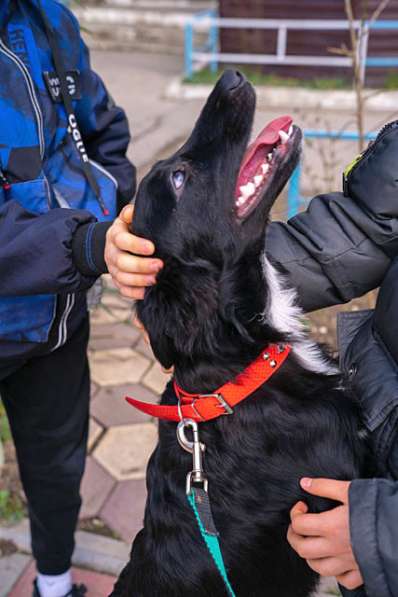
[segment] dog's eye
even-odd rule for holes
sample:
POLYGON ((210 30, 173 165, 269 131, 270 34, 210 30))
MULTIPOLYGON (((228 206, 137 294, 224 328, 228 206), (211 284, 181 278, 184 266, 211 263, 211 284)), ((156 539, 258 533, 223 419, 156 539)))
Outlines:
POLYGON ((178 170, 172 173, 172 181, 175 188, 177 190, 181 189, 185 181, 185 172, 182 170, 178 170))

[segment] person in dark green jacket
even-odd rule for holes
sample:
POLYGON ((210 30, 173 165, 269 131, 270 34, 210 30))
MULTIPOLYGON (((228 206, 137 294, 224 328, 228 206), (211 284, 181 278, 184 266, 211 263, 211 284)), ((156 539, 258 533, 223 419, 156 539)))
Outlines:
MULTIPOLYGON (((308 492, 336 499, 342 504, 330 512, 317 515, 307 514, 305 504, 299 503, 292 511, 292 523, 288 538, 294 548, 322 575, 336 576, 343 587, 344 594, 359 597, 398 597, 398 331, 396 312, 398 304, 398 246, 398 121, 386 126, 347 176, 344 193, 333 193, 315 197, 306 211, 294 217, 286 223, 272 222, 268 229, 265 251, 270 259, 287 273, 291 284, 297 289, 300 305, 306 312, 336 304, 345 303, 379 286, 383 282, 375 311, 343 313, 339 321, 339 341, 342 369, 349 384, 362 403, 364 423, 370 435, 377 461, 378 477, 344 483, 332 480, 302 480, 302 485, 308 492)), ((154 251, 153 244, 129 233, 128 228, 133 216, 133 206, 127 206, 107 232, 106 263, 115 283, 124 296, 139 299, 144 295, 145 287, 156 282, 152 269, 160 265, 151 256, 154 251)))

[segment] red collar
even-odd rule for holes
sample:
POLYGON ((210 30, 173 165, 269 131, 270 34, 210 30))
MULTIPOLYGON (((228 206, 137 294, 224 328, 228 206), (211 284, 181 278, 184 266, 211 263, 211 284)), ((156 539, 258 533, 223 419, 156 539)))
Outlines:
POLYGON ((209 421, 222 415, 232 414, 234 407, 248 397, 270 378, 280 367, 289 355, 291 349, 290 345, 271 345, 262 351, 258 358, 231 382, 226 383, 212 394, 190 394, 181 389, 175 381, 174 388, 179 401, 179 405, 160 405, 142 402, 126 396, 127 401, 137 409, 151 416, 166 420, 177 421, 184 419, 192 419, 197 422, 209 421))

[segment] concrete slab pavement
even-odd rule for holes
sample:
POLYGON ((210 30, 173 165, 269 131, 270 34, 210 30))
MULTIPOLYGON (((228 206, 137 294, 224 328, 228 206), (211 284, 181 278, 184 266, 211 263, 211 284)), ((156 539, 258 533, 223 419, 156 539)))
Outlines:
POLYGON ((17 580, 21 577, 31 560, 29 555, 19 553, 16 553, 0 558, 0 577, 1 581, 0 592, 0 597, 8 597, 17 580))
MULTIPOLYGON (((105 573, 115 576, 118 575, 128 560, 131 547, 131 542, 129 545, 123 541, 93 533, 78 530, 75 537, 76 545, 72 562, 74 566, 105 573)), ((26 519, 16 525, 8 527, 0 527, 0 540, 4 540, 13 543, 18 552, 25 554, 31 554, 30 541, 30 533, 28 521, 26 519)), ((1 563, 4 558, 0 558, 1 563)), ((20 597, 28 597, 24 595, 20 597)))
POLYGON ((156 55, 149 55, 136 52, 130 53, 93 51, 92 56, 93 66, 102 76, 114 98, 126 111, 130 122, 133 139, 129 154, 141 173, 165 151, 183 140, 192 127, 193 122, 199 112, 203 102, 201 99, 183 102, 165 97, 166 90, 172 78, 182 72, 182 56, 156 55))

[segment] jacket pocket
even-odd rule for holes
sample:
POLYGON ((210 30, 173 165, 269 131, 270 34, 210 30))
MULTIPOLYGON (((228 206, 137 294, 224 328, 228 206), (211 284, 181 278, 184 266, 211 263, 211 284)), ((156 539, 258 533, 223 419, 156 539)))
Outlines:
POLYGON ((7 341, 41 343, 46 343, 55 317, 57 300, 55 295, 35 295, 33 296, 0 297, 0 340, 7 341))
POLYGON ((350 385, 361 405, 363 419, 369 431, 373 432, 384 422, 394 408, 398 408, 398 370, 396 364, 389 354, 378 335, 374 330, 374 311, 369 311, 343 313, 338 322, 341 367, 350 385))
POLYGON ((15 201, 28 211, 38 214, 42 214, 50 210, 51 204, 51 193, 47 179, 43 176, 34 180, 25 181, 11 184, 9 189, 3 193, 2 198, 4 202, 11 201, 11 200, 15 201))
POLYGON ((363 423, 369 432, 373 451, 376 456, 378 472, 386 475, 389 468, 388 460, 396 447, 396 430, 398 411, 398 368, 379 336, 374 327, 374 311, 361 312, 345 313, 338 323, 340 341, 342 346, 341 355, 341 366, 350 387, 354 393, 360 405, 363 423))
POLYGON ((100 221, 112 221, 116 217, 117 183, 113 176, 101 165, 90 160, 90 166, 100 192, 101 198, 108 212, 104 213, 95 194, 84 173, 80 157, 69 135, 67 135, 61 144, 44 165, 45 172, 52 189, 55 201, 53 207, 58 207, 78 209, 85 209, 95 216, 100 221))

